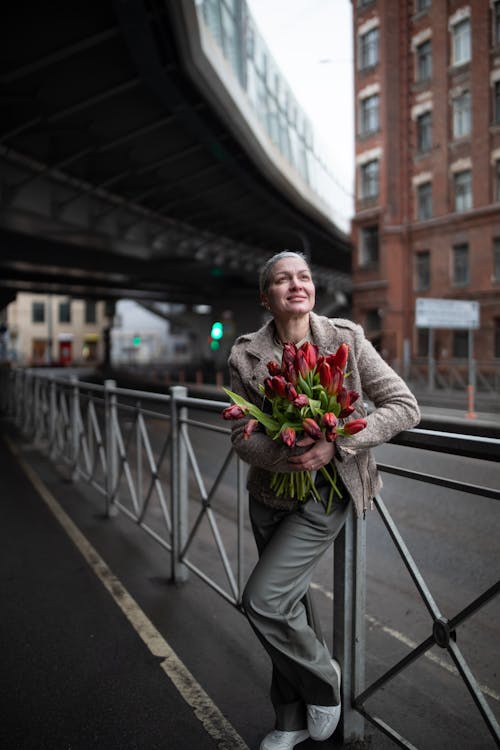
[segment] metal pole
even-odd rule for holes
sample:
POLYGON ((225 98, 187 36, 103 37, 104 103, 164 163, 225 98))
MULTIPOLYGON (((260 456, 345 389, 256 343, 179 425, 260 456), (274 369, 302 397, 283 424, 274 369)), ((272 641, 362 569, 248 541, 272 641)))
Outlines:
POLYGON ((78 477, 78 463, 80 440, 79 417, 79 389, 78 378, 75 376, 71 376, 70 380, 72 385, 71 392, 71 415, 70 419, 71 423, 71 462, 72 468, 71 481, 77 481, 78 477))
POLYGON ((55 379, 52 374, 49 379, 49 437, 48 435, 49 443, 49 456, 51 460, 54 460, 56 455, 56 429, 57 407, 57 393, 55 379))
POLYGON ((428 390, 431 391, 434 389, 435 377, 435 371, 434 348, 434 329, 429 327, 428 332, 428 390))
POLYGON ((180 555, 187 538, 188 506, 187 478, 188 462, 187 452, 181 437, 182 420, 186 417, 187 408, 179 408, 176 399, 187 397, 187 388, 183 386, 174 386, 170 388, 171 398, 171 494, 172 516, 172 541, 171 576, 175 583, 185 582, 188 578, 188 569, 180 560, 180 555))
POLYGON ((364 740, 364 718, 353 708, 352 699, 364 682, 364 569, 365 565, 364 544, 364 532, 364 523, 358 522, 354 516, 352 504, 345 525, 334 544, 334 655, 341 665, 342 673, 341 691, 342 711, 338 732, 341 736, 343 742, 364 740))
POLYGON ((114 432, 114 421, 117 415, 116 396, 112 391, 116 386, 116 380, 106 380, 104 384, 105 390, 105 427, 107 464, 106 487, 106 500, 105 515, 108 517, 116 516, 117 510, 115 503, 115 497, 117 490, 117 447, 114 432))

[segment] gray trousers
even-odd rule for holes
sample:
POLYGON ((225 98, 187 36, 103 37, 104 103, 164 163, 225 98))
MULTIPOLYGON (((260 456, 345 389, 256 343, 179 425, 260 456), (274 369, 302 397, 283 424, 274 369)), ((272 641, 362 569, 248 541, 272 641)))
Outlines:
POLYGON ((339 687, 336 673, 331 664, 331 656, 324 642, 308 589, 315 566, 344 525, 350 502, 348 495, 344 491, 345 500, 333 504, 332 512, 327 516, 321 504, 311 500, 292 511, 274 510, 250 496, 250 517, 259 554, 259 559, 247 583, 243 596, 244 609, 249 621, 271 658, 273 667, 271 690, 271 698, 276 714, 276 728, 283 731, 303 729, 307 726, 306 704, 337 705, 340 699, 339 687))

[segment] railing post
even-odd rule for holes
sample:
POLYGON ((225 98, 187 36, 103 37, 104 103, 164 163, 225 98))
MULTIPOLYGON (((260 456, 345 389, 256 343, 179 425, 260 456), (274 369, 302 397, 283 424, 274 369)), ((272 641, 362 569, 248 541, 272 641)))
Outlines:
POLYGON ((51 460, 54 460, 57 452, 56 449, 56 430, 57 408, 57 388, 54 377, 52 374, 49 379, 49 433, 48 437, 49 445, 49 456, 51 460))
POLYGON ((117 511, 115 500, 117 489, 118 474, 117 445, 115 437, 115 421, 117 418, 117 408, 116 395, 112 392, 116 385, 116 380, 105 380, 104 384, 105 390, 105 429, 107 464, 106 487, 106 501, 105 516, 110 517, 116 515, 117 511))
POLYGON ((362 691, 364 683, 365 637, 364 623, 365 615, 365 543, 366 535, 365 522, 357 519, 353 507, 348 514, 344 528, 335 541, 334 546, 334 638, 333 651, 342 668, 342 678, 341 689, 342 711, 338 732, 341 736, 343 742, 364 741, 364 719, 354 708, 352 701, 362 691))
POLYGON ((187 397, 187 388, 183 386, 174 386, 170 388, 171 400, 171 489, 172 525, 171 576, 175 583, 185 582, 188 578, 188 569, 180 560, 181 552, 187 539, 188 515, 188 458, 186 448, 181 438, 181 420, 187 416, 187 407, 179 407, 175 399, 187 397))
POLYGON ((41 383, 39 375, 35 375, 33 379, 33 406, 32 410, 33 424, 33 442, 36 443, 40 438, 40 417, 41 419, 40 410, 41 409, 40 402, 41 402, 40 395, 40 387, 41 383))
POLYGON ((75 482, 78 478, 78 462, 80 447, 79 412, 79 387, 78 378, 72 374, 70 379, 71 385, 71 409, 70 413, 71 435, 71 464, 72 468, 71 477, 71 481, 75 482))

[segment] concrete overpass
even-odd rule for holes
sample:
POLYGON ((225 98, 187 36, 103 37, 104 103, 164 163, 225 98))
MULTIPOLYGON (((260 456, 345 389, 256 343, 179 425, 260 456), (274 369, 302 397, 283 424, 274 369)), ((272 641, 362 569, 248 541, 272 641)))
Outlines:
MULTIPOLYGON (((255 272, 260 262, 272 252, 287 247, 306 250, 318 272, 319 291, 335 306, 336 294, 350 291, 350 243, 332 219, 332 210, 319 195, 312 176, 321 167, 306 120, 297 123, 302 116, 282 84, 276 100, 286 95, 290 121, 285 124, 295 138, 287 152, 251 109, 250 64, 257 70, 255 31, 243 0, 234 4, 232 49, 218 35, 213 13, 218 3, 173 2, 136 0, 56 0, 48 5, 20 0, 6 9, 1 29, 0 116, 0 307, 4 307, 19 290, 113 299, 123 297, 190 304, 256 300, 255 272)), ((273 60, 267 55, 268 77, 273 60)), ((266 124, 274 125, 268 111, 266 124)))

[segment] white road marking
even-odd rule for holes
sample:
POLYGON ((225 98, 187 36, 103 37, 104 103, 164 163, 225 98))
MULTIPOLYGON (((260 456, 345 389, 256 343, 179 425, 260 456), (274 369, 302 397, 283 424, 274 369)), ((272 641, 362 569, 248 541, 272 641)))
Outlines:
MULTIPOLYGON (((417 643, 398 631, 385 625, 369 614, 365 614, 366 621, 371 625, 378 628, 388 635, 394 638, 407 646, 411 649, 415 649, 418 645, 417 643)), ((424 655, 427 659, 454 675, 460 677, 458 670, 452 665, 440 658, 430 651, 426 651, 424 655)), ((499 694, 487 686, 479 684, 481 691, 485 694, 497 701, 500 701, 500 694, 499 694)), ((327 598, 333 601, 333 594, 319 584, 312 582, 310 587, 322 593, 327 598)))
POLYGON ((23 458, 12 442, 4 436, 10 450, 16 458, 36 490, 94 572, 106 588, 152 654, 163 659, 160 665, 187 704, 193 708, 194 713, 206 731, 213 739, 220 750, 249 750, 247 745, 213 702, 204 690, 111 570, 70 518, 37 474, 23 458))

